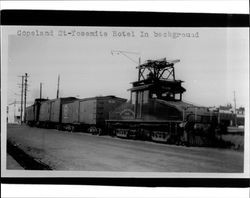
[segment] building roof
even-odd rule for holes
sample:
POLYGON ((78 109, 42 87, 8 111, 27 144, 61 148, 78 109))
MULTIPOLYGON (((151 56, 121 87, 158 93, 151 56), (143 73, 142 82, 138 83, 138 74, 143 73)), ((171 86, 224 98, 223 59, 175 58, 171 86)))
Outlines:
MULTIPOLYGON (((8 106, 16 104, 21 104, 21 101, 15 101, 13 102, 8 104, 8 106)), ((27 101, 26 104, 29 105, 35 103, 33 101, 31 102, 32 101, 27 101)), ((23 101, 23 103, 24 103, 24 102, 23 101)))

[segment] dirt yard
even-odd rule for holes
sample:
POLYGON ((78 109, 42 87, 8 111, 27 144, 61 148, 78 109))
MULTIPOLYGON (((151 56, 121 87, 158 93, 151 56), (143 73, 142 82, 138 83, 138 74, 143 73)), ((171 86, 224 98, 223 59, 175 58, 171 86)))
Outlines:
POLYGON ((16 145, 33 158, 49 166, 55 170, 71 170, 94 171, 107 171, 154 172, 203 172, 208 173, 215 172, 239 173, 243 172, 243 161, 244 157, 242 152, 232 150, 198 147, 188 147, 162 144, 151 142, 139 141, 115 138, 107 136, 95 136, 84 133, 72 133, 50 129, 33 128, 23 125, 10 125, 7 129, 7 137, 9 141, 16 145))

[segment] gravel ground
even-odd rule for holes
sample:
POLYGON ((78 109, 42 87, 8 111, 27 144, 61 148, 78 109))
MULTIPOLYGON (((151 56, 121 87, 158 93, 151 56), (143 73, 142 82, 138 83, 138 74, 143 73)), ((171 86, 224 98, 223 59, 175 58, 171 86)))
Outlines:
POLYGON ((53 169, 58 170, 71 170, 94 171, 121 171, 140 172, 144 171, 161 172, 201 172, 214 173, 219 172, 238 173, 243 172, 243 152, 223 149, 198 147, 188 147, 162 144, 150 142, 138 141, 115 138, 107 136, 95 136, 84 133, 72 133, 50 129, 32 128, 27 126, 9 125, 7 131, 7 136, 8 140, 18 145, 18 147, 34 158, 48 165, 53 169))

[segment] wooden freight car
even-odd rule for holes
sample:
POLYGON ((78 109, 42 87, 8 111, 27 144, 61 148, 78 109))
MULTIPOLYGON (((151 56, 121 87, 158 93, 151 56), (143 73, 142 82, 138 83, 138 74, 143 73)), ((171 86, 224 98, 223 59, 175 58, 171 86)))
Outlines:
POLYGON ((39 118, 40 106, 42 102, 47 101, 47 99, 40 98, 36 98, 38 99, 35 99, 34 104, 30 106, 26 107, 25 116, 25 121, 29 126, 33 126, 37 124, 39 120, 39 118))
POLYGON ((39 126, 50 128, 55 128, 60 129, 61 123, 61 113, 62 105, 65 103, 70 102, 76 100, 76 98, 72 97, 68 97, 64 98, 60 98, 46 101, 42 103, 40 107, 39 118, 39 126))
POLYGON ((26 107, 25 116, 26 123, 30 126, 33 126, 35 123, 35 105, 31 105, 31 106, 26 107))
POLYGON ((122 104, 126 102, 126 99, 121 98, 113 96, 104 96, 102 97, 98 97, 88 98, 72 101, 73 102, 68 102, 62 105, 62 127, 67 130, 71 131, 80 130, 86 131, 90 133, 96 134, 100 134, 104 133, 105 126, 105 122, 109 117, 109 113, 122 104))
POLYGON ((46 101, 42 103, 41 103, 38 119, 38 126, 43 127, 47 127, 49 126, 50 116, 50 101, 46 101))

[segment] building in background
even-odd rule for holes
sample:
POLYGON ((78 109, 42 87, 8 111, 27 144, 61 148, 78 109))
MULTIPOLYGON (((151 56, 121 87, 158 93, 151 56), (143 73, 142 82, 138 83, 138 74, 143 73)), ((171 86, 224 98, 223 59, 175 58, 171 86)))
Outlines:
POLYGON ((235 110, 234 109, 231 104, 227 104, 226 106, 222 106, 222 105, 218 107, 220 113, 234 113, 235 110))
POLYGON ((243 107, 238 107, 240 108, 236 109, 237 123, 238 126, 244 126, 245 124, 245 108, 243 107))
POLYGON ((228 104, 224 106, 221 105, 217 107, 216 106, 210 107, 208 108, 210 112, 214 112, 221 113, 220 119, 221 117, 222 119, 222 113, 224 116, 227 115, 232 117, 230 125, 242 126, 243 127, 245 123, 245 108, 243 107, 241 107, 234 109, 232 105, 230 104, 228 104))
POLYGON ((245 108, 243 107, 238 107, 240 108, 236 109, 236 114, 239 115, 240 115, 244 116, 245 112, 245 108))
MULTIPOLYGON (((7 123, 12 124, 21 124, 21 102, 19 101, 14 101, 14 102, 9 104, 7 107, 7 123)), ((34 103, 32 102, 28 102, 27 101, 26 106, 32 105, 34 103)), ((24 109, 22 113, 22 118, 24 118, 24 109)))

